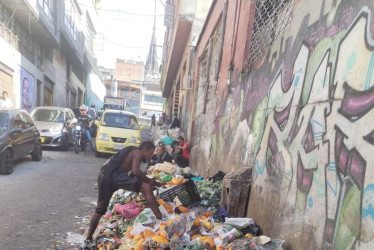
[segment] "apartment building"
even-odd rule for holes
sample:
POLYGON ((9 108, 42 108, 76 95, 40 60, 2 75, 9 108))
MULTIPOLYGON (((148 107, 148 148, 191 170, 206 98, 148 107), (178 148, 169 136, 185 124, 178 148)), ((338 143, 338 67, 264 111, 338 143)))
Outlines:
POLYGON ((96 64, 92 46, 90 47, 89 37, 93 40, 95 33, 94 28, 95 12, 89 10, 94 10, 98 1, 92 3, 91 7, 87 1, 82 1, 87 6, 80 6, 79 2, 75 0, 58 1, 54 0, 40 0, 36 1, 26 0, 4 0, 0 6, 0 51, 0 90, 8 92, 13 101, 15 107, 22 108, 30 111, 37 106, 47 105, 73 107, 84 103, 89 104, 87 100, 104 98, 97 96, 97 88, 104 89, 96 64), (86 19, 91 21, 90 25, 86 19))

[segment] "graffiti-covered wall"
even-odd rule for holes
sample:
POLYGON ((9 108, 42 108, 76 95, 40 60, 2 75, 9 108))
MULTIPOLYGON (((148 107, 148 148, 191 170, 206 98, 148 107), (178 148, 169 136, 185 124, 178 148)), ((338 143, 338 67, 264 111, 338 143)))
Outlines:
MULTIPOLYGON (((229 171, 248 165, 254 166, 252 187, 248 212, 263 228, 266 234, 285 239, 291 243, 294 249, 374 249, 374 41, 374 1, 343 1, 335 0, 307 1, 296 1, 290 26, 253 68, 244 72, 233 71, 228 88, 221 87, 228 82, 227 78, 221 82, 217 92, 218 101, 210 152, 210 165, 207 171, 210 175, 219 170, 229 171)), ((193 136, 204 137, 200 134, 193 136)))

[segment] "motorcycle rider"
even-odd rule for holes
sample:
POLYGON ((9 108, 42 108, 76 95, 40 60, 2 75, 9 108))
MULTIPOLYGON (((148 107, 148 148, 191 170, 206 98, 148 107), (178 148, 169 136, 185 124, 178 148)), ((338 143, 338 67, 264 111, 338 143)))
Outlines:
MULTIPOLYGON (((80 113, 70 124, 70 125, 77 122, 80 123, 82 123, 84 126, 84 132, 87 139, 89 143, 90 147, 93 152, 95 152, 95 151, 91 137, 90 132, 90 128, 92 124, 92 119, 90 115, 88 113, 87 115, 88 109, 88 108, 86 105, 82 104, 79 109, 80 113)), ((73 137, 75 139, 76 128, 75 127, 72 129, 73 137)))

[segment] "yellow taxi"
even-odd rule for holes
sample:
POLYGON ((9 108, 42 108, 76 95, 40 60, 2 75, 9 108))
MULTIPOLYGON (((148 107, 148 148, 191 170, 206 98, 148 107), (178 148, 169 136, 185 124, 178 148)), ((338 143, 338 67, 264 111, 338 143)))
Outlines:
POLYGON ((125 147, 130 146, 139 146, 141 141, 141 137, 140 132, 145 127, 139 125, 136 117, 134 113, 129 112, 120 110, 105 110, 101 118, 97 133, 96 140, 96 149, 95 156, 100 157, 102 153, 110 154, 114 154, 125 147))

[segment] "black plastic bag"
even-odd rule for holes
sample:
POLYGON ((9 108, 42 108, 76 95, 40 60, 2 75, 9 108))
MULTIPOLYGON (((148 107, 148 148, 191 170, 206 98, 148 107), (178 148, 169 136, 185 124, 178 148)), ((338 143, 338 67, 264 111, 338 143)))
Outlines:
POLYGON ((208 179, 211 180, 216 181, 220 180, 224 180, 223 179, 225 175, 225 173, 221 171, 219 171, 212 177, 208 179))
POLYGON ((262 235, 262 231, 260 227, 260 226, 255 223, 251 224, 247 227, 243 229, 241 229, 241 230, 244 235, 248 233, 252 234, 254 236, 260 236, 262 235))
POLYGON ((228 217, 227 210, 226 206, 221 206, 223 207, 219 208, 213 216, 213 217, 216 222, 223 223, 225 222, 225 218, 228 217))

